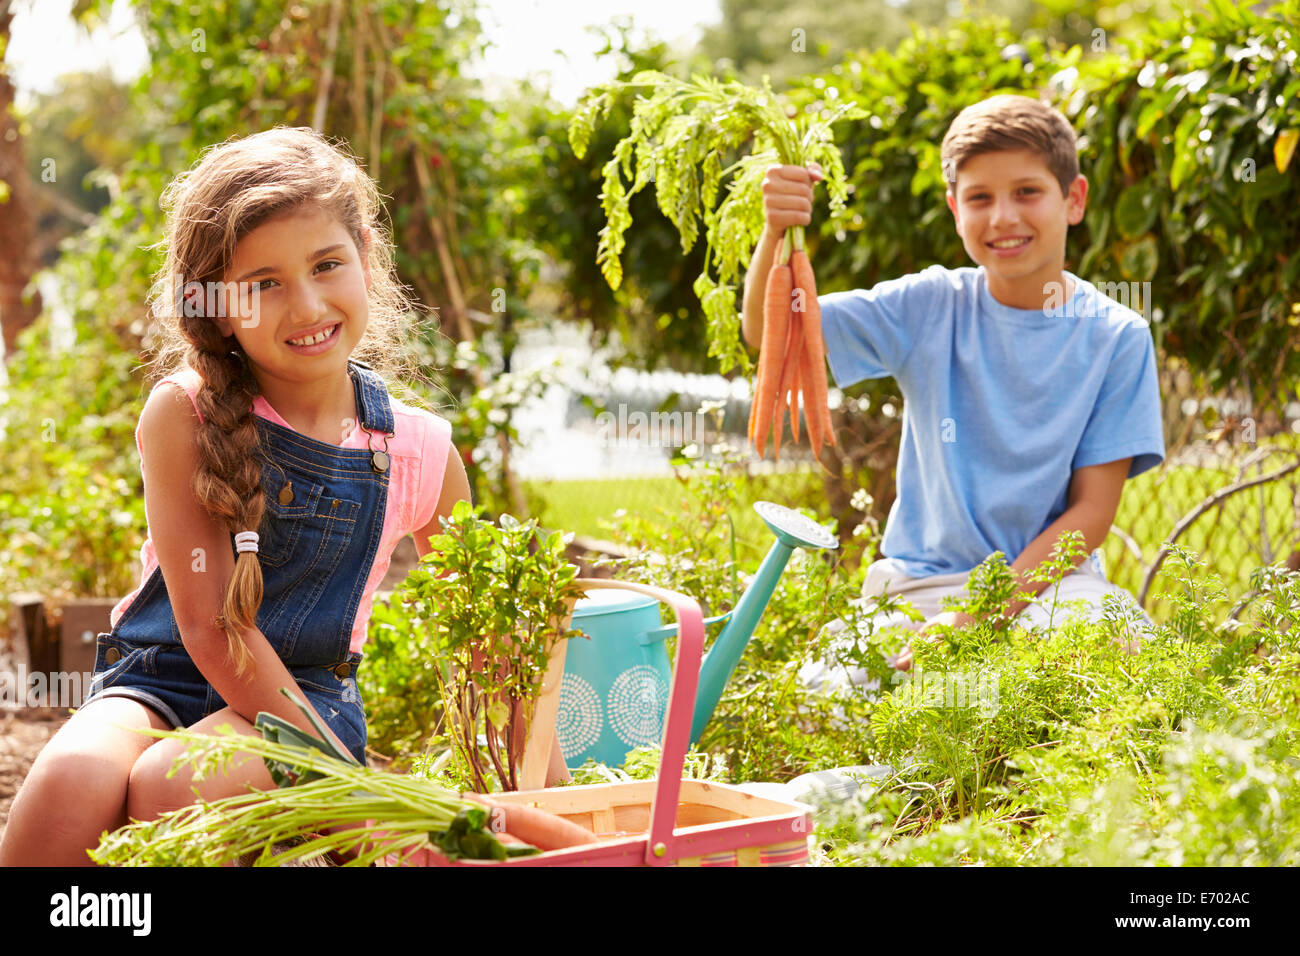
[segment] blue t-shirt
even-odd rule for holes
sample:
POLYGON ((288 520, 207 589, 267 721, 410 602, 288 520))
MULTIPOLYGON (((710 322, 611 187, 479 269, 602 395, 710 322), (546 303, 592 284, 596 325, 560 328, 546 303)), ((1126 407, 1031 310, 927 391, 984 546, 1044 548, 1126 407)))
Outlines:
POLYGON ((880 552, 897 560, 914 577, 968 571, 994 551, 1003 551, 1009 563, 1065 510, 1073 470, 1132 457, 1129 478, 1161 463, 1165 454, 1153 340, 1146 320, 1073 275, 1075 294, 1055 310, 1025 310, 1000 304, 990 293, 983 268, 946 269, 937 265, 873 288, 819 296, 828 358, 836 381, 842 387, 870 378, 895 377, 905 398, 896 492, 880 552))

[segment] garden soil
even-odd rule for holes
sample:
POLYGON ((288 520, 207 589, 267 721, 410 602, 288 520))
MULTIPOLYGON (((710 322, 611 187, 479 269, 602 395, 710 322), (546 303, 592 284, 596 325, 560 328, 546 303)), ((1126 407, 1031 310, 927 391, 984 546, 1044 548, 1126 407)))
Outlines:
POLYGON ((0 710, 0 834, 3 834, 11 804, 37 755, 47 742, 69 717, 67 709, 45 708, 24 708, 20 710, 0 710))

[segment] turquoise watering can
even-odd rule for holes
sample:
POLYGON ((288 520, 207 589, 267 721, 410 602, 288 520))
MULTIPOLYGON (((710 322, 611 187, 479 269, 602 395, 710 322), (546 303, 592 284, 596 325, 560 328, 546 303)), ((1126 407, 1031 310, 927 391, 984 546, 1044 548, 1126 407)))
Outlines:
MULTIPOLYGON (((631 748, 661 744, 672 671, 664 641, 676 633, 677 624, 661 626, 657 599, 640 593, 614 588, 596 590, 576 603, 571 624, 588 638, 567 641, 555 732, 567 767, 575 768, 590 758, 611 766, 621 766, 631 748)), ((752 583, 730 612, 703 621, 705 625, 728 622, 702 662, 689 740, 693 746, 708 722, 795 548, 837 549, 838 540, 819 525, 794 510, 769 502, 756 502, 754 508, 776 537, 752 583)))

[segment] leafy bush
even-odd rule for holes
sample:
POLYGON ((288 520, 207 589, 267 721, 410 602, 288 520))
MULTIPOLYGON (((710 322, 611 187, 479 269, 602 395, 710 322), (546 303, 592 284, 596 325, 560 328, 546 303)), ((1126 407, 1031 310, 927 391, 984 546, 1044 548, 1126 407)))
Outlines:
POLYGON ((394 759, 398 766, 410 763, 438 741, 436 735, 443 722, 443 707, 438 675, 439 662, 432 632, 419 618, 408 613, 396 593, 386 601, 376 600, 371 615, 364 661, 357 674, 358 689, 365 703, 367 722, 367 748, 394 759))
POLYGON ((0 450, 6 465, 0 496, 0 593, 39 591, 54 608, 76 597, 123 595, 139 585, 139 553, 145 521, 142 481, 133 433, 142 401, 138 384, 133 379, 134 356, 124 351, 110 333, 81 323, 78 327, 79 340, 73 349, 51 348, 49 318, 44 316, 20 335, 20 349, 11 359, 0 450))
POLYGON ((1150 295, 1162 314, 1153 327, 1157 347, 1186 359, 1212 389, 1243 381, 1263 401, 1272 401, 1300 369, 1294 344, 1300 288, 1300 257, 1291 254, 1300 220, 1300 184, 1291 165, 1300 122, 1300 80, 1295 51, 1300 42, 1300 4, 1289 0, 1262 14, 1224 0, 1211 0, 1202 7, 1187 6, 1180 17, 1157 23, 1128 56, 1080 62, 1077 89, 1071 90, 1068 74, 1060 90, 1081 133, 1085 170, 1091 183, 1085 243, 1077 245, 1081 275, 1115 281, 1151 282, 1150 295))
POLYGON ((1047 636, 1032 636, 1019 629, 996 635, 986 623, 951 635, 941 646, 917 649, 918 671, 946 674, 961 666, 980 668, 987 710, 915 694, 911 679, 882 699, 871 714, 875 758, 898 769, 894 777, 823 818, 820 832, 828 863, 1045 865, 1276 865, 1300 861, 1300 825, 1284 809, 1296 793, 1297 697, 1300 655, 1284 616, 1292 613, 1300 577, 1275 567, 1260 576, 1262 591, 1254 624, 1231 626, 1218 622, 1225 595, 1192 555, 1182 551, 1170 571, 1183 588, 1174 618, 1145 636, 1136 655, 1125 651, 1132 633, 1120 615, 1108 613, 1094 625, 1077 618, 1047 636))
POLYGON ((382 701, 369 719, 376 746, 407 745, 440 730, 451 743, 451 777, 482 793, 494 788, 517 790, 517 774, 523 754, 523 729, 529 723, 555 641, 571 636, 565 622, 581 589, 573 582, 578 569, 567 562, 561 533, 542 534, 534 522, 523 523, 502 514, 499 527, 479 517, 479 509, 461 500, 430 543, 432 547, 394 595, 405 613, 398 615, 386 607, 371 627, 378 639, 369 656, 374 664, 362 687, 382 701), (396 693, 409 700, 400 704, 382 698, 396 693), (430 718, 442 718, 440 728, 430 723, 430 718))

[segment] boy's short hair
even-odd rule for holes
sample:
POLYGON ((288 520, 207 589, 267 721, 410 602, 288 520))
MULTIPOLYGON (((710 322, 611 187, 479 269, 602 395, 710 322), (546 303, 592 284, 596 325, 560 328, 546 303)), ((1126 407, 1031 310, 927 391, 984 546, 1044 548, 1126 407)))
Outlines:
POLYGON ((1076 138, 1072 126, 1060 112, 1047 104, 1030 96, 1005 94, 991 97, 962 110, 950 125, 941 145, 942 169, 949 191, 955 193, 958 170, 973 156, 995 151, 1028 150, 1040 157, 1058 181, 1064 196, 1079 172, 1076 138))

